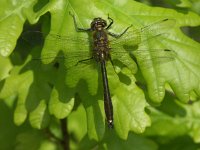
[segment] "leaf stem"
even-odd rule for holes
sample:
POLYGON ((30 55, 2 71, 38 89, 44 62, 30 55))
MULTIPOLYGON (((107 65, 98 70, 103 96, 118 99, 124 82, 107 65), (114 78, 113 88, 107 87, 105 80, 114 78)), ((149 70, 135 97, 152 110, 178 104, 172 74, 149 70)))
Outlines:
POLYGON ((67 118, 62 119, 60 120, 61 124, 61 129, 63 137, 64 138, 60 141, 63 148, 63 150, 69 150, 70 149, 69 146, 69 134, 67 128, 67 118))

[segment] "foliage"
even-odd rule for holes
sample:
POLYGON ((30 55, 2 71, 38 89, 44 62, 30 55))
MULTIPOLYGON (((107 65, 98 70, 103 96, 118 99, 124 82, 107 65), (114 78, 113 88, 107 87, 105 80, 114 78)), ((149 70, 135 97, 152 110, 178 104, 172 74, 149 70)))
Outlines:
MULTIPOLYGON (((71 149, 132 149, 151 150, 172 148, 176 149, 195 150, 200 146, 200 104, 198 100, 200 95, 200 52, 199 54, 200 44, 182 32, 181 27, 188 26, 192 27, 199 26, 200 20, 197 7, 199 3, 195 1, 183 0, 179 4, 166 1, 175 8, 171 9, 156 7, 152 7, 130 0, 108 0, 104 1, 92 0, 61 0, 39 1, 34 0, 24 1, 1 0, 0 44, 0 50, 0 97, 1 101, 0 105, 1 131, 0 149, 53 149, 62 149, 59 140, 63 138, 59 120, 67 117, 71 149), (136 31, 145 26, 153 24, 167 18, 169 23, 167 27, 158 26, 156 31, 132 36, 136 38, 131 41, 120 40, 122 44, 136 44, 139 49, 130 51, 133 56, 127 55, 123 57, 118 55, 126 52, 126 48, 117 44, 112 46, 119 54, 113 57, 115 68, 108 61, 107 66, 108 76, 114 111, 114 119, 115 125, 114 129, 108 129, 106 125, 102 98, 103 92, 97 64, 91 65, 80 64, 74 69, 78 58, 76 53, 82 50, 86 52, 90 49, 89 45, 84 45, 85 40, 75 43, 66 42, 72 55, 75 55, 76 59, 54 60, 59 56, 69 52, 64 51, 61 43, 49 40, 47 35, 44 45, 35 40, 34 36, 25 31, 41 28, 40 37, 48 33, 52 33, 79 39, 89 37, 84 33, 77 33, 74 28, 74 24, 69 11, 75 14, 80 27, 88 28, 92 19, 99 16, 106 19, 108 14, 113 18, 114 22, 110 32, 119 33, 132 23, 133 27, 130 32, 136 31), (144 39, 144 45, 138 45, 137 37, 146 38, 161 35, 149 41, 144 39), (48 54, 51 58, 40 61, 35 59, 48 54), (166 50, 161 52, 153 51, 162 49, 166 50), (10 121, 13 116, 15 125, 10 121), (32 23, 34 26, 27 25, 32 23), (167 53, 171 55, 163 55, 167 53)), ((88 54, 83 57, 88 58, 88 54)))

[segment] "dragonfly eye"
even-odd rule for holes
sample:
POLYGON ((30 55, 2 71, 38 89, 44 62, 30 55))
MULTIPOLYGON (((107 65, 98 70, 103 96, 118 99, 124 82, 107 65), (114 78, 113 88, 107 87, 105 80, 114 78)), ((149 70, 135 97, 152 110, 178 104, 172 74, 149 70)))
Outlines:
POLYGON ((98 28, 103 28, 107 26, 107 24, 105 20, 101 18, 94 18, 92 22, 91 23, 91 28, 94 30, 98 28))

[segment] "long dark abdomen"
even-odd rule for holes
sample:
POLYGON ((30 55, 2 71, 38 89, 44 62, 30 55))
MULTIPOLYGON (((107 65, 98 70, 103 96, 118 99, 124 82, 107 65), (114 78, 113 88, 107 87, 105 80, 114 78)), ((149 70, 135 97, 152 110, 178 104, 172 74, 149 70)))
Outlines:
POLYGON ((107 120, 107 121, 109 128, 113 128, 113 108, 110 94, 108 82, 106 69, 105 62, 106 61, 102 61, 101 64, 102 80, 103 80, 104 96, 104 107, 107 120))

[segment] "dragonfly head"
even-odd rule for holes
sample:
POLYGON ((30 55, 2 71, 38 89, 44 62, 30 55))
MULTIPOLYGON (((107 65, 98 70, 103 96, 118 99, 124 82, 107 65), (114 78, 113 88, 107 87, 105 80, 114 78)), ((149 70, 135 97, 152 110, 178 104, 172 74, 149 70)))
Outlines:
POLYGON ((94 30, 100 30, 106 27, 107 26, 107 22, 103 19, 98 17, 99 18, 94 18, 92 22, 91 23, 91 29, 94 30))

